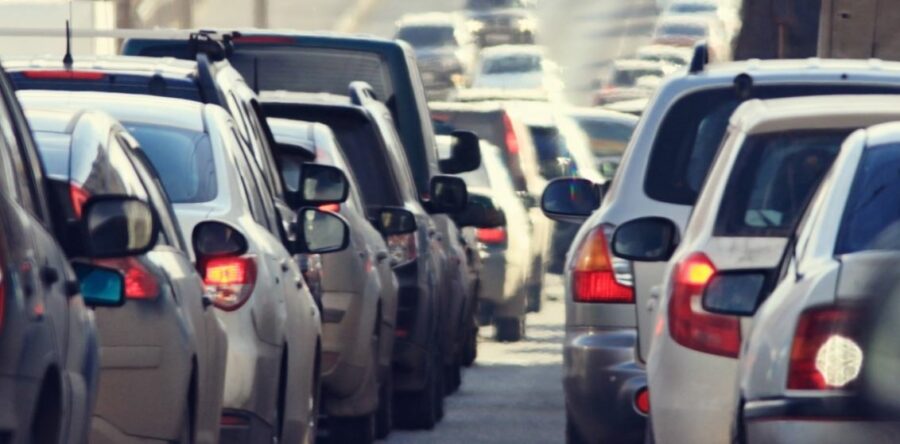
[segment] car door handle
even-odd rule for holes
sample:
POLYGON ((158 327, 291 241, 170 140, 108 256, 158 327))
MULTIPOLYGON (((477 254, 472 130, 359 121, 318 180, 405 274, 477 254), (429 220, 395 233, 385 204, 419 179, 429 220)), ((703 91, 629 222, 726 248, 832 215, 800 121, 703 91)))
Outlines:
POLYGON ((379 263, 384 261, 388 259, 389 255, 386 251, 381 251, 376 254, 376 259, 379 263))

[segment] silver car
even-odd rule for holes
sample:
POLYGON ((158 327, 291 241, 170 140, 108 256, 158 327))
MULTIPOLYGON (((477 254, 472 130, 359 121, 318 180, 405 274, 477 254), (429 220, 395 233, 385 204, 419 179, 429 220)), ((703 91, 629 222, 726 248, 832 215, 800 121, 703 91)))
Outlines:
MULTIPOLYGON (((747 98, 771 98, 831 94, 891 93, 900 90, 900 64, 885 62, 874 72, 869 62, 844 60, 747 62, 703 66, 702 45, 689 72, 673 77, 660 88, 640 121, 600 210, 594 212, 591 203, 600 203, 599 199, 568 200, 571 179, 550 183, 543 199, 544 208, 551 217, 577 221, 589 217, 570 248, 566 264, 566 338, 564 346, 565 387, 570 441, 604 439, 637 443, 644 439, 644 412, 649 410, 643 364, 649 352, 665 263, 631 262, 610 255, 609 243, 617 225, 637 218, 658 216, 671 219, 680 227, 685 226, 722 139, 732 112, 747 98), (598 414, 593 405, 608 405, 614 414, 598 414)), ((584 188, 586 194, 594 193, 594 189, 584 188)))
POLYGON ((323 409, 329 417, 329 437, 336 442, 372 442, 376 436, 383 438, 390 432, 393 389, 391 385, 391 367, 397 311, 397 284, 384 238, 367 218, 359 187, 331 129, 323 124, 269 117, 268 122, 278 143, 284 150, 291 145, 311 151, 316 162, 337 167, 349 175, 350 191, 347 202, 323 207, 343 215, 351 226, 350 244, 348 250, 322 256, 322 302, 323 318, 322 355, 323 409))
MULTIPOLYGON (((900 162, 900 124, 889 123, 858 131, 846 140, 832 170, 813 201, 789 247, 789 251, 779 271, 781 282, 760 308, 746 338, 739 365, 739 398, 730 412, 736 420, 733 429, 747 443, 830 443, 851 442, 884 443, 895 442, 900 425, 895 418, 868 418, 855 401, 860 376, 868 366, 875 365, 874 355, 864 355, 859 329, 863 317, 861 301, 889 292, 882 284, 893 281, 900 262, 897 225, 898 183, 896 171, 900 162)), ((896 375, 883 375, 879 386, 896 386, 896 375)), ((885 392, 875 396, 893 396, 885 392)))

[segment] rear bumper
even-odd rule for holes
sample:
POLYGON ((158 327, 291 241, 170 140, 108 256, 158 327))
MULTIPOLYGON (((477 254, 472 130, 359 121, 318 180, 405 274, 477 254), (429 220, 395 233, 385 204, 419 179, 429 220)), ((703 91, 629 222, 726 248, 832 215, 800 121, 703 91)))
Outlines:
POLYGON ((600 330, 588 328, 568 327, 564 347, 564 385, 567 413, 575 430, 586 442, 643 443, 645 418, 634 409, 633 400, 637 391, 646 386, 646 375, 644 369, 635 362, 634 349, 637 338, 635 329, 600 330))
POLYGON ((878 443, 895 443, 900 432, 900 422, 851 416, 861 414, 865 408, 852 396, 839 396, 837 397, 796 397, 761 400, 746 402, 743 408, 744 427, 740 442, 749 443, 799 443, 820 444, 853 442, 878 443))

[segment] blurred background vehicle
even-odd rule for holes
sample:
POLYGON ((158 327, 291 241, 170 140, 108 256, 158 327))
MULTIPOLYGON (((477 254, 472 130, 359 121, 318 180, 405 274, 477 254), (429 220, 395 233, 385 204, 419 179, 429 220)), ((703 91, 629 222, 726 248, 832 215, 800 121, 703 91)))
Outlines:
POLYGON ((414 49, 420 74, 429 98, 447 97, 456 89, 469 85, 477 61, 479 49, 475 41, 471 24, 460 15, 449 13, 427 13, 403 16, 397 23, 396 39, 409 43, 414 49))
POLYGON ((477 89, 504 90, 531 92, 539 96, 545 97, 549 100, 559 100, 564 86, 559 74, 559 68, 554 62, 547 60, 542 47, 530 45, 503 45, 482 50, 480 55, 481 59, 476 69, 472 83, 472 88, 477 89))
POLYGON ((653 44, 644 46, 637 49, 635 57, 640 60, 663 63, 669 65, 667 72, 667 74, 678 69, 687 68, 693 55, 693 49, 679 46, 653 44))
POLYGON ((508 44, 535 44, 538 23, 532 11, 533 5, 530 0, 466 0, 465 9, 468 13, 469 17, 480 25, 477 31, 477 35, 480 46, 484 47, 508 44))
POLYGON ((610 182, 614 177, 618 166, 639 119, 633 115, 595 108, 571 108, 567 110, 567 115, 573 119, 587 136, 589 140, 591 152, 594 158, 595 165, 605 180, 610 182))
POLYGON ((322 379, 323 387, 322 410, 328 417, 327 427, 329 439, 335 442, 367 443, 387 436, 391 428, 393 388, 391 384, 391 361, 394 343, 397 308, 397 280, 390 265, 388 249, 384 239, 368 219, 357 183, 332 131, 326 125, 295 120, 269 118, 269 124, 281 149, 303 149, 313 153, 315 162, 336 167, 347 173, 350 187, 348 199, 345 203, 327 205, 319 208, 342 214, 351 228, 349 246, 345 251, 322 256, 322 379))
POLYGON ((650 83, 645 83, 647 78, 655 78, 660 79, 666 76, 672 70, 667 63, 644 60, 616 60, 611 71, 609 78, 605 80, 596 79, 594 86, 597 90, 594 95, 593 103, 596 107, 626 101, 650 97, 657 85, 650 83))
POLYGON ((85 202, 90 198, 127 196, 148 202, 159 223, 159 233, 155 246, 143 254, 95 260, 98 265, 120 271, 125 277, 125 297, 130 303, 120 308, 95 310, 100 345, 101 371, 90 441, 114 443, 142 436, 170 440, 191 440, 194 434, 204 442, 217 440, 219 417, 213 413, 222 408, 227 338, 215 312, 205 300, 203 284, 185 251, 185 245, 169 200, 155 171, 139 153, 139 144, 117 121, 105 114, 85 111, 84 107, 58 106, 65 96, 57 93, 55 98, 36 104, 23 97, 28 116, 50 182, 51 198, 66 214, 58 221, 67 228, 63 244, 68 251, 83 251, 77 230, 85 202), (152 412, 153 421, 146 421, 144 414, 152 412))
POLYGON ((700 41, 704 41, 708 44, 710 59, 716 61, 729 61, 732 56, 730 40, 721 22, 718 18, 695 15, 672 15, 660 17, 655 29, 653 37, 653 43, 677 46, 692 47, 700 41))

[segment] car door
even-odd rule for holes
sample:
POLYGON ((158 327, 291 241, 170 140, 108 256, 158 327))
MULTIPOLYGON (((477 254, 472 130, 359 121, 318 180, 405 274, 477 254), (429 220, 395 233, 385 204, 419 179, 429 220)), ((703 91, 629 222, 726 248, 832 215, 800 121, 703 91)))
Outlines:
MULTIPOLYGON (((216 430, 223 396, 225 362, 227 350, 227 337, 221 322, 216 315, 212 304, 206 295, 203 282, 187 253, 188 249, 178 225, 171 205, 153 165, 140 149, 137 141, 126 132, 120 132, 116 137, 122 145, 129 148, 125 150, 148 194, 149 199, 160 220, 161 231, 168 242, 157 246, 149 254, 156 264, 164 270, 173 288, 179 305, 187 314, 193 326, 197 351, 197 370, 196 379, 198 383, 197 404, 199 417, 196 422, 198 433, 210 433, 216 430)), ((215 441, 216 436, 197 436, 200 441, 215 441)))

